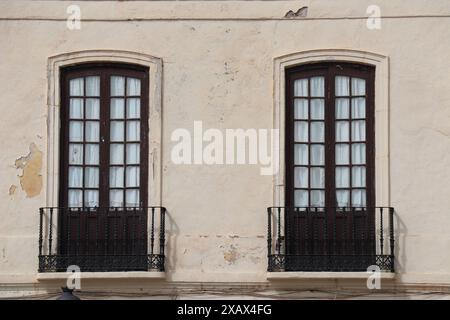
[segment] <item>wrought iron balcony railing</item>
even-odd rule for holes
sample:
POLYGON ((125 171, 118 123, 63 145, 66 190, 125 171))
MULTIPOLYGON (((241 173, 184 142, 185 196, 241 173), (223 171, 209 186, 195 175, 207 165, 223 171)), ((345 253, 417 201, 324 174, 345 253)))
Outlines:
POLYGON ((394 209, 390 207, 327 208, 323 207, 268 207, 268 271, 272 272, 277 271, 366 271, 371 266, 378 266, 380 270, 394 272, 394 209))
POLYGON ((164 271, 165 257, 165 215, 166 209, 162 207, 132 207, 120 208, 116 207, 102 208, 64 208, 50 207, 48 208, 40 208, 39 245, 39 272, 65 272, 68 266, 74 265, 79 267, 81 271, 109 272, 114 271, 164 271))

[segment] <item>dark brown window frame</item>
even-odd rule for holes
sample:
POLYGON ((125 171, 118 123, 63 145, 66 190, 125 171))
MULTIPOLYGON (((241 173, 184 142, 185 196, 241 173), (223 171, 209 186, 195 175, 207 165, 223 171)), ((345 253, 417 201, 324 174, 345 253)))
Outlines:
MULTIPOLYGON (((337 62, 315 63, 293 67, 285 70, 285 85, 286 105, 285 114, 285 179, 286 183, 285 194, 285 206, 290 207, 295 207, 294 196, 294 143, 294 85, 294 80, 316 76, 324 76, 325 81, 324 139, 325 151, 325 207, 336 207, 335 165, 335 98, 335 76, 359 77, 366 80, 366 129, 366 207, 373 207, 375 203, 375 157, 374 106, 375 88, 374 90, 375 67, 368 65, 335 61, 337 62)), ((350 184, 349 189, 351 198, 351 177, 352 165, 350 161, 350 184)), ((351 140, 351 120, 349 125, 350 142, 351 140)), ((309 160, 308 168, 312 165, 309 160)), ((307 188, 311 190, 309 183, 307 188)), ((308 158, 312 157, 309 152, 308 158)), ((312 201, 309 196, 308 202, 312 201)), ((351 86, 349 90, 351 96, 351 86)))
MULTIPOLYGON (((141 95, 138 97, 141 99, 140 112, 140 175, 140 186, 133 189, 139 189, 139 199, 140 207, 147 207, 148 198, 148 169, 149 127, 148 123, 149 117, 149 68, 132 64, 116 63, 87 63, 63 68, 61 71, 60 81, 61 85, 60 140, 60 170, 59 207, 68 207, 68 197, 69 139, 69 90, 70 80, 79 77, 96 76, 100 76, 100 113, 99 166, 100 170, 99 183, 99 207, 110 207, 109 202, 109 184, 110 152, 109 147, 111 143, 110 138, 110 77, 114 76, 133 77, 141 80, 141 95)), ((83 185, 83 206, 85 205, 84 200, 84 192, 85 188, 83 185)), ((132 120, 127 118, 125 113, 123 121, 132 120)), ((121 189, 132 189, 125 186, 121 189)), ((85 94, 82 98, 86 100, 85 94)), ((84 117, 83 122, 87 120, 84 117)), ((126 149, 124 155, 126 158, 126 149)), ((124 197, 124 206, 126 205, 124 197)), ((126 143, 126 135, 124 138, 126 143)))

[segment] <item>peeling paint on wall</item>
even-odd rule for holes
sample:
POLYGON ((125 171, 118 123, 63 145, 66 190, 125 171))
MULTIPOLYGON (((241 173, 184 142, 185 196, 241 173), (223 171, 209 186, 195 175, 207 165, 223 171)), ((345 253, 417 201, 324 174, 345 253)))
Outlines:
POLYGON ((10 196, 11 195, 14 195, 15 191, 16 191, 17 187, 16 185, 11 185, 8 192, 10 196))
POLYGON ((231 264, 232 264, 239 258, 239 254, 237 251, 235 246, 231 245, 230 248, 230 250, 224 252, 224 260, 231 264))
POLYGON ((42 153, 37 147, 34 143, 31 143, 29 149, 30 151, 28 155, 18 158, 15 162, 15 168, 21 170, 21 172, 19 175, 21 188, 25 191, 26 195, 30 198, 39 195, 42 189, 43 184, 41 171, 42 169, 42 153))

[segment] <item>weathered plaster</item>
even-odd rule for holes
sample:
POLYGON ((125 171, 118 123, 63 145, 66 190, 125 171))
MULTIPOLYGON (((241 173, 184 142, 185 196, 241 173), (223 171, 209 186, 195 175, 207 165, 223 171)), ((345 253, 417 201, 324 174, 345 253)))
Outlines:
MULTIPOLYGON (((39 195, 42 189, 43 184, 41 171, 42 169, 42 160, 43 154, 37 147, 33 142, 29 148, 30 151, 28 155, 18 158, 15 162, 15 168, 21 170, 19 174, 21 188, 25 191, 27 197, 31 198, 39 195)), ((11 186, 8 193, 13 194, 15 190, 15 186, 11 186)))

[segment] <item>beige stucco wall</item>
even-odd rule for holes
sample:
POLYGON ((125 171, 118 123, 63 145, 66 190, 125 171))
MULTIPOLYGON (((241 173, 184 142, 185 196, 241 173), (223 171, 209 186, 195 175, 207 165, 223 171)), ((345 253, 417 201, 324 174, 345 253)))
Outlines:
POLYGON ((336 1, 301 1, 133 2, 78 2, 83 18, 81 30, 69 30, 66 26, 67 1, 1 1, 0 6, 0 178, 0 283, 36 283, 38 208, 46 204, 47 135, 48 58, 57 54, 88 50, 124 50, 151 55, 163 60, 162 180, 161 201, 168 210, 167 282, 215 282, 266 283, 266 207, 273 204, 273 177, 260 175, 259 166, 251 165, 226 166, 174 165, 170 159, 172 131, 178 128, 193 129, 193 120, 202 120, 204 128, 274 128, 274 59, 287 54, 319 49, 349 49, 382 55, 388 58, 389 146, 390 202, 378 204, 395 206, 397 214, 398 251, 397 283, 450 284, 450 199, 448 185, 450 178, 450 23, 450 2, 443 0, 430 1, 354 0, 336 1), (372 4, 379 4, 383 18, 380 31, 366 28, 366 8, 372 4), (307 19, 283 19, 285 12, 309 6, 307 19), (22 167, 27 168, 21 184, 22 167), (41 187, 39 175, 44 179, 41 187))

